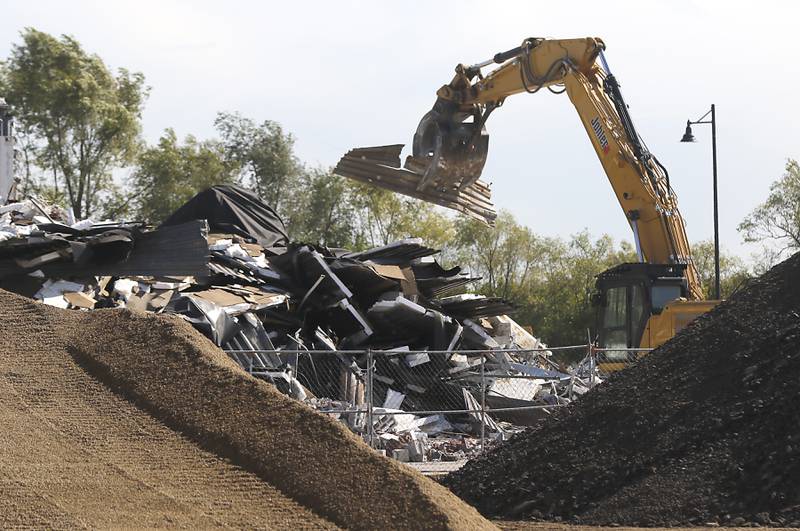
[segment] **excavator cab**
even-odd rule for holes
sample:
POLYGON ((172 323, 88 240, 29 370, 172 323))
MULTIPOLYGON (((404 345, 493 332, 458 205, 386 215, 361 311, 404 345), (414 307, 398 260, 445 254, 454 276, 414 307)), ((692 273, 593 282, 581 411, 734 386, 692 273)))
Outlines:
POLYGON ((688 320, 675 317, 685 316, 686 304, 694 306, 695 302, 686 301, 689 295, 685 264, 623 263, 605 271, 596 277, 596 290, 592 300, 597 310, 596 328, 599 348, 606 349, 598 354, 598 364, 601 371, 610 372, 623 368, 630 362, 646 354, 646 350, 637 352, 621 349, 653 348, 675 333, 677 326, 681 328, 701 312, 691 312, 688 320))

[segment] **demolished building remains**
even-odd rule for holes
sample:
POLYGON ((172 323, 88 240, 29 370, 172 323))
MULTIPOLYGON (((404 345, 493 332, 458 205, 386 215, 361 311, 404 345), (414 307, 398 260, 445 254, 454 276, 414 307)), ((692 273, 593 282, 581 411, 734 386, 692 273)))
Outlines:
POLYGON ((587 379, 564 373, 551 362, 546 346, 507 316, 514 308, 506 300, 463 293, 474 279, 458 267, 444 268, 434 258, 437 252, 418 239, 407 239, 359 252, 291 241, 279 215, 252 192, 233 186, 216 186, 195 196, 156 229, 141 223, 74 220, 68 211, 30 199, 0 207, 0 287, 58 307, 85 310, 116 308, 181 315, 253 375, 271 382, 283 392, 339 418, 388 454, 403 459, 454 459, 471 454, 476 444, 464 436, 486 430, 498 438, 515 429, 507 421, 531 423, 530 415, 480 415, 478 409, 505 408, 565 404, 588 389, 587 379))

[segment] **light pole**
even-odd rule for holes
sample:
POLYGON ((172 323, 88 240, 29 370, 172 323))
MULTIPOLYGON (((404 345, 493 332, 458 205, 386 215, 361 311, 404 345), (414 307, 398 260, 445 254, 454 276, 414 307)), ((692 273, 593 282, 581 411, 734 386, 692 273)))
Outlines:
POLYGON ((696 121, 687 120, 686 130, 680 142, 696 142, 695 138, 692 133, 691 126, 697 124, 711 124, 712 132, 713 184, 713 206, 714 228, 714 252, 715 278, 714 295, 716 300, 720 299, 720 264, 719 241, 718 206, 717 162, 716 137, 715 104, 712 104, 710 110, 696 121), (710 120, 703 120, 710 115, 710 120))

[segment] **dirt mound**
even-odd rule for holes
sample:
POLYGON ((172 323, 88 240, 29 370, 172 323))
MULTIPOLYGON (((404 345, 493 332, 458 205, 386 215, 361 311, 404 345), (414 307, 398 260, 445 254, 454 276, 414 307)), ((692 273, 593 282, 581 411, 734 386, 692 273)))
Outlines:
POLYGON ((714 522, 800 525, 800 355, 800 253, 780 265, 694 323, 636 366, 624 371, 540 427, 524 433, 444 479, 446 485, 486 515, 513 517, 562 518, 586 524, 667 525, 714 522))
POLYGON ((192 528, 218 526, 284 528, 492 528, 491 524, 438 484, 373 452, 340 424, 280 394, 269 385, 246 376, 228 357, 181 319, 112 309, 87 313, 54 309, 0 290, 0 316, 5 328, 0 340, 0 413, 4 434, 0 441, 0 524, 56 527, 147 527, 179 525, 192 528))

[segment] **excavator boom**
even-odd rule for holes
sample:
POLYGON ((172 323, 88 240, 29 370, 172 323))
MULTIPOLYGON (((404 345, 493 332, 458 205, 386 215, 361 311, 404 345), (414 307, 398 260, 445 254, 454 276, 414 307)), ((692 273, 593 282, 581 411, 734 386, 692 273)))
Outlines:
POLYGON ((557 39, 528 38, 516 48, 497 54, 490 60, 470 66, 459 64, 452 80, 438 90, 435 105, 422 119, 414 136, 412 155, 407 158, 404 169, 399 169, 399 156, 393 165, 364 155, 364 150, 354 150, 344 156, 335 170, 339 174, 462 211, 490 223, 495 217, 486 186, 480 179, 487 156, 489 138, 485 127, 490 114, 502 105, 507 97, 522 93, 534 93, 545 88, 555 93, 566 92, 576 109, 632 230, 640 262, 666 264, 686 264, 687 297, 695 301, 703 298, 698 274, 693 263, 683 220, 666 170, 648 149, 636 131, 616 80, 603 55, 605 44, 599 38, 557 39), (492 64, 501 65, 485 75, 483 69, 492 64))

